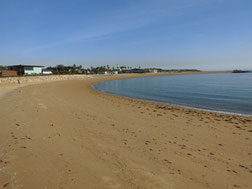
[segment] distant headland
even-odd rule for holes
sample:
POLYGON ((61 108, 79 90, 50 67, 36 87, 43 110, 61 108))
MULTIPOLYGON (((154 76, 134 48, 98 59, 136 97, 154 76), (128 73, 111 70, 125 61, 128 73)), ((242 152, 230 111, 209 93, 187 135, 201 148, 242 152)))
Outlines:
POLYGON ((249 73, 251 71, 245 70, 233 70, 232 73, 249 73))

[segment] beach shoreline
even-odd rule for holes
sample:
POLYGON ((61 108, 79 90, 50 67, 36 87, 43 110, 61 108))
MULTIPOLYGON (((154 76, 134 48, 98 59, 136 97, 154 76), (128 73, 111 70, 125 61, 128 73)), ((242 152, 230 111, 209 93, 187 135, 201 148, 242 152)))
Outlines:
POLYGON ((197 189, 206 188, 220 189, 225 188, 245 188, 249 189, 252 185, 251 178, 252 171, 251 162, 252 152, 251 145, 252 119, 248 118, 181 108, 117 96, 93 90, 93 84, 114 79, 119 79, 154 76, 150 74, 142 75, 135 74, 117 76, 92 78, 83 80, 72 80, 41 83, 37 85, 30 85, 10 91, 0 101, 0 115, 1 119, 0 130, 0 186, 7 188, 133 188, 169 188, 180 189, 193 188, 197 189))
MULTIPOLYGON (((159 105, 167 106, 176 108, 180 108, 185 109, 198 111, 203 112, 207 112, 217 114, 227 115, 231 116, 235 116, 247 118, 251 118, 252 116, 251 114, 247 114, 231 112, 219 110, 209 109, 205 108, 201 108, 190 106, 181 105, 175 104, 171 104, 163 102, 148 100, 143 99, 124 96, 111 93, 107 92, 104 92, 98 89, 95 89, 94 85, 93 88, 94 90, 102 93, 111 95, 116 96, 122 97, 128 99, 132 99, 141 101, 145 102, 152 103, 159 105)), ((107 81, 103 81, 101 82, 105 82, 107 81)))
POLYGON ((252 116, 252 115, 243 114, 239 113, 229 112, 215 110, 199 108, 187 106, 180 105, 174 104, 168 104, 160 102, 151 101, 147 100, 132 98, 111 93, 107 93, 94 88, 96 87, 93 86, 99 83, 113 80, 128 79, 132 79, 140 77, 152 77, 167 76, 186 75, 205 74, 214 74, 233 73, 229 71, 224 71, 226 72, 199 72, 179 73, 173 73, 153 74, 143 74, 145 75, 139 74, 125 74, 124 76, 120 77, 115 77, 109 78, 109 76, 105 77, 100 77, 102 78, 101 81, 96 81, 92 84, 91 85, 93 89, 94 90, 105 94, 122 97, 122 98, 138 100, 140 101, 152 103, 160 105, 178 108, 187 109, 191 110, 207 112, 211 113, 218 114, 233 116, 243 117, 247 118, 251 118, 252 116))

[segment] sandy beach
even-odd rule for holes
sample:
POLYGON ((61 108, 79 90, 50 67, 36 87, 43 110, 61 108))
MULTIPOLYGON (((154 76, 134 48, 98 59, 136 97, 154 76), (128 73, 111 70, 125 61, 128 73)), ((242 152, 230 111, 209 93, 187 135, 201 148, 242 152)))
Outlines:
POLYGON ((169 106, 106 94, 93 90, 92 85, 98 82, 114 79, 119 79, 140 76, 131 74, 123 76, 88 78, 90 79, 56 81, 24 86, 20 85, 14 90, 8 92, 2 87, 1 93, 6 93, 0 100, 0 188, 51 189, 81 189, 85 188, 100 189, 197 189, 252 188, 252 118, 241 117, 193 110, 169 106))

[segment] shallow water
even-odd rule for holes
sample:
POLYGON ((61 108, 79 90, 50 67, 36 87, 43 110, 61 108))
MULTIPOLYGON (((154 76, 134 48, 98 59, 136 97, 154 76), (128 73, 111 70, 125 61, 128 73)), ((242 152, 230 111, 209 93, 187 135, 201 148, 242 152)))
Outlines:
POLYGON ((137 99, 147 100, 164 104, 176 105, 212 111, 217 111, 234 114, 248 115, 252 116, 252 73, 239 73, 235 74, 230 73, 226 74, 213 74, 191 75, 164 76, 154 77, 137 78, 131 79, 115 80, 99 83, 94 85, 94 89, 104 92, 137 99))

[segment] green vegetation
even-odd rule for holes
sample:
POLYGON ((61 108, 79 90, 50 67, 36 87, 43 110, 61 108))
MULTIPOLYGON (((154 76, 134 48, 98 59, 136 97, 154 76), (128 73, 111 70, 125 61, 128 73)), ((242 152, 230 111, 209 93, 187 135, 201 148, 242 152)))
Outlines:
MULTIPOLYGON (((110 65, 94 67, 90 66, 92 67, 85 69, 81 65, 77 66, 78 65, 74 64, 71 66, 66 66, 62 64, 60 64, 56 66, 50 66, 43 70, 46 71, 50 71, 54 74, 56 75, 65 74, 63 75, 70 74, 104 74, 106 71, 111 74, 114 73, 148 73, 167 72, 198 72, 201 70, 191 69, 175 69, 167 70, 159 68, 141 68, 140 66, 137 68, 133 68, 129 66, 121 66, 117 64, 116 66, 110 67, 110 65)), ((8 66, 1 66, 0 64, 0 70, 8 70, 8 66)), ((238 72, 233 72, 236 73, 238 72)))

